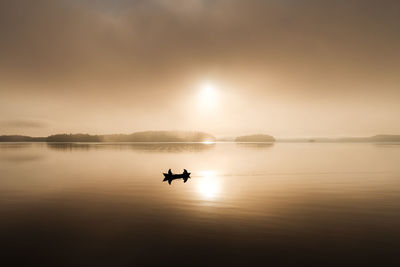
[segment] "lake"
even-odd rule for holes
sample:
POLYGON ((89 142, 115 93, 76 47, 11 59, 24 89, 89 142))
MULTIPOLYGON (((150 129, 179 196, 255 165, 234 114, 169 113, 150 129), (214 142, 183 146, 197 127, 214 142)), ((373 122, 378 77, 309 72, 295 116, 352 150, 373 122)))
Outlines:
POLYGON ((399 263, 400 225, 400 144, 302 143, 250 144, 222 143, 207 144, 193 143, 74 143, 0 143, 0 229, 2 262, 19 263, 35 266, 135 266, 148 264, 221 265, 258 265, 283 266, 315 265, 326 266, 374 264, 378 266, 399 263), (181 173, 185 167, 192 174, 186 183, 175 179, 170 185, 163 181, 163 175, 170 167, 174 173, 181 173))

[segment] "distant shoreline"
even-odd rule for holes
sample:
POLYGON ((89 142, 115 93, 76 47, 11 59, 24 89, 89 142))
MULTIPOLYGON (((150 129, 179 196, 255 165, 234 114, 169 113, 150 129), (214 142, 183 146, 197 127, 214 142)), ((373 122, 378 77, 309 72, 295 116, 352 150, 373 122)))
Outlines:
POLYGON ((352 143, 377 143, 385 142, 383 143, 392 142, 400 142, 400 135, 389 135, 384 134, 380 135, 376 135, 368 137, 352 137, 330 138, 325 137, 305 138, 285 138, 275 140, 278 142, 295 143, 352 143))
POLYGON ((25 144, 29 143, 44 144, 71 144, 75 143, 80 144, 198 144, 202 145, 225 144, 253 144, 272 145, 277 143, 294 144, 301 144, 299 143, 308 144, 314 144, 312 143, 321 144, 346 144, 344 143, 353 144, 371 144, 376 143, 389 144, 393 143, 395 144, 400 143, 400 141, 317 141, 313 142, 305 141, 295 141, 279 140, 279 139, 274 142, 247 142, 225 141, 199 142, 181 141, 183 142, 165 141, 151 141, 147 142, 135 141, 121 141, 117 142, 107 141, 94 142, 86 141, 0 141, 0 144, 15 143, 25 144))
POLYGON ((256 135, 241 136, 227 140, 219 140, 211 134, 195 131, 191 132, 177 131, 147 131, 128 134, 92 135, 86 134, 61 134, 51 135, 47 137, 34 137, 19 135, 0 135, 0 143, 70 143, 199 143, 203 144, 220 143, 258 143, 262 144, 283 143, 396 143, 400 142, 400 135, 376 135, 368 137, 352 137, 330 138, 325 137, 305 138, 276 138, 272 136, 260 134, 256 135))
POLYGON ((91 142, 95 143, 106 142, 213 142, 217 139, 212 135, 207 133, 196 131, 145 131, 143 132, 137 132, 130 134, 118 134, 100 135, 78 134, 61 134, 51 135, 47 137, 34 137, 19 135, 4 135, 0 136, 0 142, 47 142, 51 143, 64 142, 91 142))

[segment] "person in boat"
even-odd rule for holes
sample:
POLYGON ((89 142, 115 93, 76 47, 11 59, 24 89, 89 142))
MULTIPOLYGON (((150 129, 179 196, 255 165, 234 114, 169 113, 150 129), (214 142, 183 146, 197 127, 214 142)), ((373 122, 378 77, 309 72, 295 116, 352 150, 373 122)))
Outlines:
POLYGON ((169 176, 170 175, 172 175, 172 172, 170 168, 168 171, 169 176))

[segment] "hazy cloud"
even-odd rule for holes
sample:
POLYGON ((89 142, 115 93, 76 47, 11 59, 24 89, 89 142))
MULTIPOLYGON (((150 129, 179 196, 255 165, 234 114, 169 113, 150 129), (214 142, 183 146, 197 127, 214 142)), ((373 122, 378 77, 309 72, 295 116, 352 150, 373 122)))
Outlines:
POLYGON ((382 127, 393 132, 398 121, 391 115, 399 113, 400 53, 399 1, 346 0, 328 1, 306 0, 148 0, 144 1, 66 0, 0 0, 0 93, 8 97, 0 99, 0 112, 10 120, 32 116, 54 120, 53 131, 91 131, 108 132, 155 129, 175 129, 182 127, 221 132, 239 131, 239 125, 248 131, 267 131, 274 128, 277 133, 290 132, 297 122, 312 132, 318 126, 324 128, 326 117, 335 116, 337 125, 326 125, 329 132, 339 129, 354 132, 354 126, 348 121, 358 119, 361 114, 369 114, 370 120, 361 121, 360 132, 370 132, 382 127), (201 123, 193 118, 193 110, 183 110, 183 103, 190 107, 190 97, 199 81, 209 79, 224 85, 226 90, 238 95, 239 101, 224 106, 224 116, 214 116, 201 123), (250 117, 265 118, 258 122, 247 119, 250 117), (315 117, 315 121, 309 122, 310 113, 315 117))
POLYGON ((0 46, 1 70, 0 75, 12 82, 18 81, 49 83, 86 84, 97 80, 115 82, 151 83, 154 87, 162 86, 147 79, 154 74, 162 78, 178 76, 202 68, 239 66, 274 72, 278 75, 302 76, 316 73, 323 80, 334 81, 339 74, 347 81, 352 79, 387 80, 397 80, 393 68, 399 66, 398 48, 400 44, 398 21, 399 3, 395 1, 278 1, 236 1, 217 0, 213 1, 196 0, 188 1, 52 1, 48 0, 30 1, 0 0, 0 32, 2 39, 0 46))

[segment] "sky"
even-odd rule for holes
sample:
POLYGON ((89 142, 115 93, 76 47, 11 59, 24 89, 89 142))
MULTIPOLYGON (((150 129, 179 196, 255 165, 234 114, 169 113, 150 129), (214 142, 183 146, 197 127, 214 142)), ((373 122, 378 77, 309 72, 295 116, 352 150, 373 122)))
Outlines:
POLYGON ((44 136, 56 133, 88 133, 93 134, 126 133, 147 130, 200 130, 219 136, 265 133, 280 137, 323 136, 366 136, 380 133, 400 134, 400 1, 340 0, 332 1, 310 0, 112 0, 35 0, 0 0, 0 134, 22 134, 34 136, 44 136))

